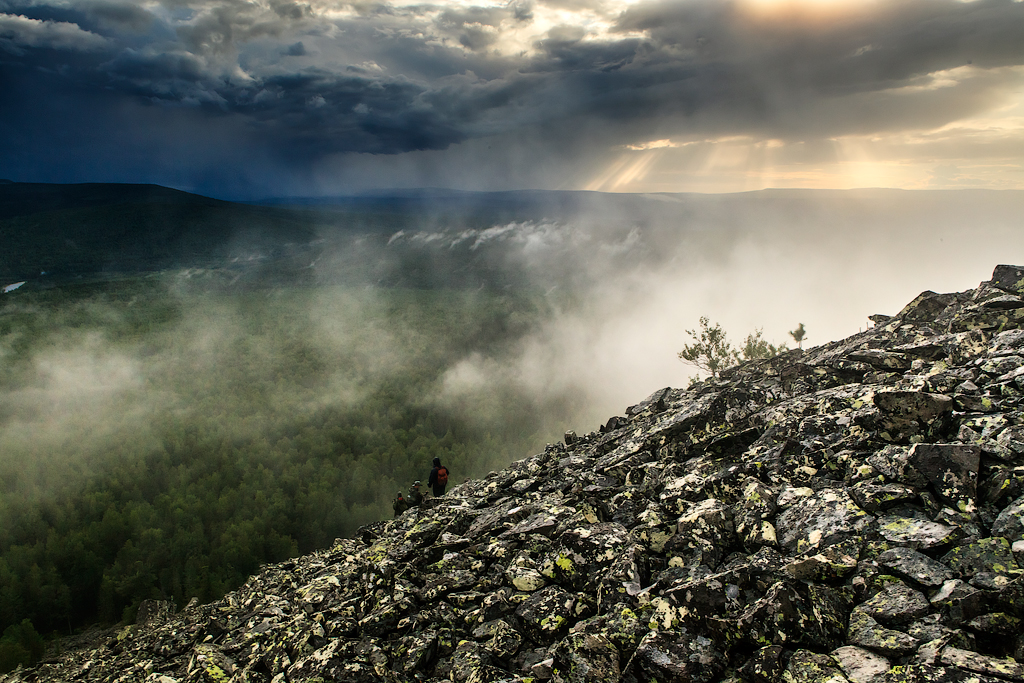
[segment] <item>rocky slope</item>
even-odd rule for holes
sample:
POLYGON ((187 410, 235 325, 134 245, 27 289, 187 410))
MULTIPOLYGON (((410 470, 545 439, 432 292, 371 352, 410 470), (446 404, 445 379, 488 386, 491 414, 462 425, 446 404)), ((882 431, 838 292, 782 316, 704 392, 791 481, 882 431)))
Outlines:
POLYGON ((894 317, 874 316, 875 327, 840 342, 747 365, 687 390, 665 389, 609 421, 600 432, 567 439, 488 477, 458 485, 447 495, 306 557, 269 567, 221 601, 172 613, 161 603, 145 603, 138 622, 91 649, 73 650, 1 681, 293 682, 302 681, 832 681, 1024 681, 1024 578, 1018 560, 1024 561, 1024 267, 1001 266, 975 290, 950 294, 925 292, 894 317))

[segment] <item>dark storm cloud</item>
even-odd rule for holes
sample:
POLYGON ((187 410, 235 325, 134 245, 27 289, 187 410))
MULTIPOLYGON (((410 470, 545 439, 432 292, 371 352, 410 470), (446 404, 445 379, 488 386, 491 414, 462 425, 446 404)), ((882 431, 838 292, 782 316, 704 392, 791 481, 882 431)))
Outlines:
MULTIPOLYGON (((889 2, 781 3, 776 8, 729 0, 677 0, 636 4, 616 15, 614 2, 555 0, 477 6, 222 0, 167 0, 142 7, 133 2, 58 0, 49 3, 0 0, 0 78, 25 88, 7 95, 9 108, 0 110, 0 129, 8 131, 22 100, 48 101, 50 78, 33 85, 29 75, 41 68, 59 75, 63 97, 87 92, 112 113, 140 105, 160 109, 151 118, 165 126, 187 114, 190 125, 225 117, 243 125, 242 135, 257 153, 305 164, 325 155, 348 152, 386 154, 443 149, 455 143, 495 135, 546 140, 568 149, 597 139, 607 146, 677 136, 749 135, 799 140, 942 125, 996 106, 1019 82, 1024 56, 1024 3, 1007 0, 893 0, 889 2), (548 26, 524 45, 511 45, 536 26, 541 13, 551 7, 610 19, 609 31, 585 23, 548 26)), ((87 138, 111 144, 119 131, 96 130, 87 138)), ((162 150, 157 157, 171 160, 182 150, 162 150)), ((50 111, 51 125, 59 127, 61 112, 50 111)), ((153 131, 152 148, 160 148, 160 131, 153 131)), ((44 133, 34 144, 48 144, 44 133)))
POLYGON ((84 30, 75 24, 61 21, 40 20, 18 15, 0 14, 0 45, 11 53, 21 56, 26 55, 26 48, 34 48, 75 51, 93 51, 105 49, 108 41, 97 34, 84 30))
POLYGON ((757 13, 737 3, 709 1, 640 4, 621 15, 616 28, 623 34, 643 32, 646 39, 631 43, 627 38, 602 44, 553 38, 539 43, 545 54, 534 60, 534 68, 571 73, 572 91, 594 116, 624 120, 626 137, 639 129, 660 129, 662 134, 683 134, 694 130, 722 134, 754 134, 793 138, 827 136, 942 124, 986 108, 1020 76, 998 68, 1024 64, 1024 4, 1005 0, 968 3, 934 0, 839 5, 832 7, 790 5, 785 11, 757 13), (973 64, 976 73, 962 77, 956 87, 936 87, 937 73, 973 64))

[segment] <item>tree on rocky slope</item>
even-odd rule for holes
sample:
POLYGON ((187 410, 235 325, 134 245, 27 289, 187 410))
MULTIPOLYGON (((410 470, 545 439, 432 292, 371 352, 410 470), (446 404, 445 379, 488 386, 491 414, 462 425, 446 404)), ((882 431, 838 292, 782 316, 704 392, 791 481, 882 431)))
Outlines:
POLYGON ((694 339, 694 343, 685 345, 677 355, 683 361, 715 377, 723 370, 744 361, 773 357, 786 350, 785 344, 775 345, 764 339, 762 330, 758 329, 746 336, 741 347, 735 347, 728 341, 726 333, 718 322, 711 326, 709 318, 701 316, 699 332, 693 329, 685 331, 694 339))
POLYGON ((45 644, 42 637, 37 633, 30 620, 25 619, 19 624, 15 624, 6 628, 0 640, 0 674, 9 672, 21 665, 31 665, 39 662, 45 652, 45 644))
POLYGON ((798 327, 794 330, 789 332, 790 336, 792 336, 794 340, 798 344, 798 348, 802 349, 802 342, 806 337, 806 331, 803 323, 799 323, 798 327))

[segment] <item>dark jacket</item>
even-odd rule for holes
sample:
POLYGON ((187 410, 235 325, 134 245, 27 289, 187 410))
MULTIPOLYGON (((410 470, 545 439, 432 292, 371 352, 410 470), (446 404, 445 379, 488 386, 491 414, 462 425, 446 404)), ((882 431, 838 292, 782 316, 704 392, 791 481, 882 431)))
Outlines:
POLYGON ((393 502, 394 515, 396 517, 408 510, 410 506, 408 502, 400 494, 393 502))
POLYGON ((451 476, 446 469, 441 463, 439 458, 434 458, 433 463, 434 466, 429 475, 428 480, 428 484, 432 489, 434 496, 443 496, 447 485, 447 480, 439 484, 438 477, 440 471, 444 470, 447 476, 451 476))
POLYGON ((410 504, 414 506, 418 506, 422 503, 423 499, 423 494, 419 487, 414 486, 410 488, 407 498, 410 504))

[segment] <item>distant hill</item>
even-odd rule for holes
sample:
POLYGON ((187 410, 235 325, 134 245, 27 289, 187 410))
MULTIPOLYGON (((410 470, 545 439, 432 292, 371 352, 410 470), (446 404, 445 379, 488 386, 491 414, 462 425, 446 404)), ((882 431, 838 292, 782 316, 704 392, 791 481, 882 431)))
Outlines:
POLYGON ((219 205, 229 205, 230 203, 152 184, 121 184, 99 183, 70 184, 26 183, 3 181, 0 185, 0 220, 39 213, 127 204, 147 203, 214 206, 219 205))
POLYGON ((632 251, 632 257, 659 261, 679 253, 680 244, 718 245, 723 254, 740 234, 785 235, 814 243, 833 234, 857 239, 867 231, 896 237, 921 231, 931 239, 956 241, 966 226, 982 226, 996 234, 1014 235, 1019 229, 1024 191, 777 190, 711 195, 684 193, 621 194, 577 191, 540 191, 473 192, 437 189, 398 190, 349 196, 273 198, 251 203, 228 202, 152 185, 108 184, 61 185, 0 182, 0 285, 23 280, 105 277, 175 268, 218 268, 245 272, 247 282, 310 277, 311 265, 319 263, 317 279, 408 286, 504 286, 524 280, 515 270, 527 263, 545 277, 576 272, 565 253, 555 254, 550 247, 588 240, 616 252, 642 234, 643 249, 632 251), (541 223, 554 231, 572 227, 541 247, 524 250, 528 233, 541 223), (515 223, 530 229, 481 232, 515 223))
POLYGON ((309 212, 237 204, 152 185, 83 184, 75 185, 0 183, 0 281, 38 278, 44 273, 51 279, 158 270, 165 268, 272 259, 301 249, 317 238, 309 212))

